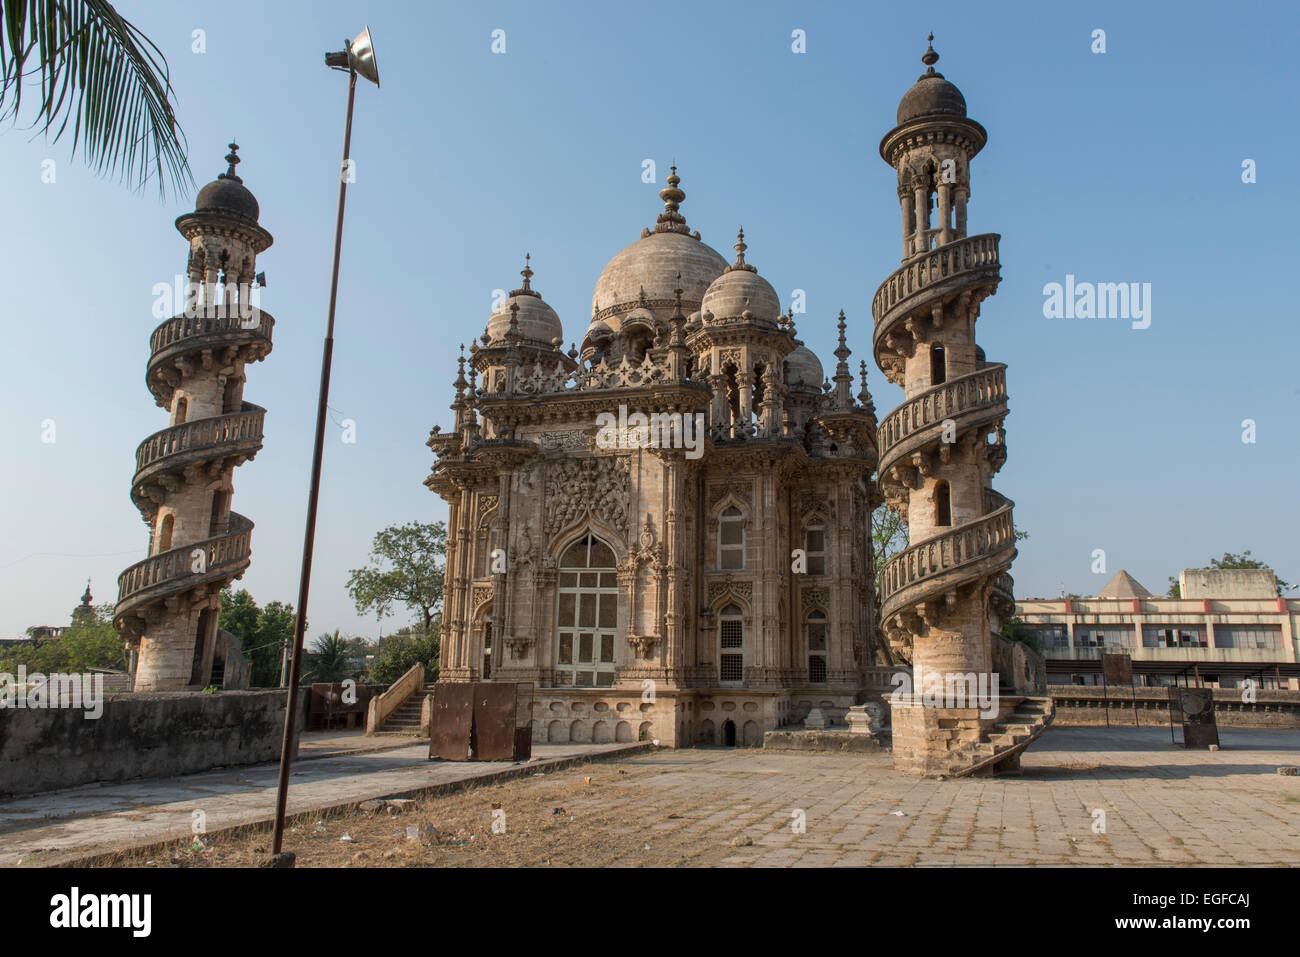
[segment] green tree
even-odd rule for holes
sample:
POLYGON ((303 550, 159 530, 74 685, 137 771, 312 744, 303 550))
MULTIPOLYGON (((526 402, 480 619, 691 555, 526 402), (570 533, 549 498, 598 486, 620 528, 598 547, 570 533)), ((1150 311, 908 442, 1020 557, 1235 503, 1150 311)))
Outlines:
POLYGON ((40 640, 0 651, 0 671, 13 674, 19 665, 24 665, 29 672, 54 673, 83 673, 93 668, 108 668, 125 671, 128 663, 123 641, 114 628, 112 622, 113 605, 109 603, 95 607, 93 615, 73 616, 71 625, 56 638, 40 640))
POLYGON ((243 589, 233 592, 227 588, 221 595, 221 611, 218 622, 219 627, 235 635, 240 641, 241 648, 252 664, 250 683, 252 687, 274 687, 279 686, 282 656, 294 633, 295 616, 292 606, 276 601, 271 602, 264 608, 260 608, 249 592, 243 589))
POLYGON ((104 0, 0 0, 0 119, 19 119, 24 84, 38 75, 39 89, 32 125, 57 142, 73 119, 73 155, 80 144, 86 164, 100 174, 118 172, 141 187, 156 174, 161 197, 166 174, 177 188, 193 182, 181 130, 170 102, 172 93, 167 64, 159 48, 104 0))
POLYGON ((380 650, 370 669, 370 681, 387 685, 395 681, 416 664, 424 664, 426 682, 437 681, 440 644, 440 620, 435 617, 431 622, 427 634, 410 628, 405 628, 390 636, 384 637, 380 643, 380 650))
POLYGON ((876 508, 871 517, 871 528, 877 581, 885 565, 893 557, 908 546, 908 529, 900 514, 892 510, 885 504, 876 508))
POLYGON ((442 596, 446 542, 446 528, 444 522, 426 523, 412 522, 387 528, 375 534, 370 554, 370 563, 367 567, 351 570, 347 588, 359 614, 373 613, 380 619, 391 613, 394 603, 402 603, 415 615, 425 634, 429 634, 442 596))
POLYGON ((341 681, 345 678, 354 676, 347 664, 346 640, 340 636, 340 632, 336 629, 333 634, 326 633, 319 636, 313 647, 312 674, 313 681, 333 683, 341 681))

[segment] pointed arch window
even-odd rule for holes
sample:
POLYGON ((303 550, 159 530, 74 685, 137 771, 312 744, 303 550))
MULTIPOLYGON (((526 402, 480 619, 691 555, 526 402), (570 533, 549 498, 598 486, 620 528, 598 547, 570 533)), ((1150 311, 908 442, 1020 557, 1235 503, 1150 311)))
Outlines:
POLYGON ((745 562, 745 516, 736 506, 730 506, 721 513, 719 525, 718 566, 720 570, 743 570, 745 562))
POLYGON ((611 687, 615 676, 615 642, 618 620, 618 592, 615 554, 609 545, 592 535, 585 535, 567 547, 560 559, 559 576, 555 673, 557 685, 584 687, 611 687))

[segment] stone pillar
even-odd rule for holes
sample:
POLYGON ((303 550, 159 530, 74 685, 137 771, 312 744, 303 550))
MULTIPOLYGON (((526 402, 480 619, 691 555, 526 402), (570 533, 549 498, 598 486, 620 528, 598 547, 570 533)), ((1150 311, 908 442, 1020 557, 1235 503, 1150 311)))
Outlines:
POLYGON ((939 244, 946 244, 952 241, 953 235, 951 209, 951 184, 944 183, 939 185, 938 192, 939 244))
POLYGON ((915 189, 915 212, 916 234, 913 250, 914 254, 929 251, 929 197, 928 188, 918 185, 915 189))
POLYGON ((910 191, 900 191, 900 202, 902 213, 902 229, 903 259, 908 259, 913 252, 913 238, 916 224, 915 217, 915 199, 910 191))

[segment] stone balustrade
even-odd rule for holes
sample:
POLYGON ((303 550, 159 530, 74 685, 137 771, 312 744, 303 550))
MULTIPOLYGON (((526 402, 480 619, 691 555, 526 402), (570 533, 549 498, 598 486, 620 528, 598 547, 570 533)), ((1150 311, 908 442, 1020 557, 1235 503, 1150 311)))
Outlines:
POLYGON ((1011 506, 1004 506, 995 512, 936 537, 911 546, 892 558, 883 568, 880 583, 883 619, 889 617, 888 605, 891 598, 904 588, 933 578, 943 573, 1014 546, 1015 541, 1011 506))
POLYGON ((920 300, 929 289, 941 282, 999 266, 999 234, 981 234, 945 244, 914 257, 893 273, 880 285, 873 298, 872 310, 874 320, 878 327, 886 317, 901 312, 899 308, 920 300))
POLYGON ((946 419, 954 419, 964 414, 995 406, 1007 400, 1006 364, 996 363, 971 373, 957 377, 919 393, 892 411, 882 420, 878 429, 878 439, 882 464, 890 460, 889 452, 906 438, 926 428, 939 425, 946 419))
POLYGON ((151 355, 155 356, 172 346, 189 340, 236 335, 271 340, 274 320, 267 312, 255 308, 246 320, 237 314, 217 317, 191 316, 180 315, 166 320, 155 329, 150 338, 151 355))
POLYGON ((251 532, 254 524, 244 516, 231 512, 226 533, 156 554, 127 568, 119 577, 119 594, 115 617, 121 618, 130 608, 126 603, 128 599, 146 594, 161 585, 171 585, 170 590, 181 587, 183 578, 201 579, 220 571, 223 577, 230 577, 231 571, 248 563, 251 555, 251 532), (202 571, 196 571, 197 551, 203 552, 202 571))
POLYGON ((246 408, 241 412, 197 420, 161 430, 146 438, 136 451, 136 470, 137 482, 142 472, 172 456, 243 442, 260 443, 263 436, 264 408, 245 403, 246 408))

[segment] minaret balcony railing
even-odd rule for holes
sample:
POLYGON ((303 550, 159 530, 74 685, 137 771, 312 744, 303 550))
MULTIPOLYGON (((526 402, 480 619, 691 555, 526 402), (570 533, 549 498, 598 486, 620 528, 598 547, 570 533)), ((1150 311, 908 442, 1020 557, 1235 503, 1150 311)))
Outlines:
POLYGON ((889 413, 880 423, 877 434, 882 465, 891 459, 890 452, 906 439, 920 432, 939 426, 947 419, 956 420, 973 412, 996 407, 1007 402, 1006 364, 997 363, 937 385, 917 394, 889 413))
POLYGON ((872 312, 878 331, 884 321, 892 322, 894 318, 908 311, 928 293, 949 280, 981 278, 991 270, 995 272, 1000 268, 998 247, 1000 236, 996 234, 980 234, 945 244, 912 257, 882 283, 873 297, 872 312))
POLYGON ((148 600, 175 592, 191 583, 198 584, 215 578, 229 578, 250 561, 252 521, 231 511, 227 533, 177 547, 152 556, 127 568, 119 577, 119 593, 115 617, 119 617, 148 600), (202 559, 195 553, 202 551, 202 559))
POLYGON ((271 342, 274 319, 269 313, 256 308, 246 317, 241 317, 236 310, 232 315, 213 317, 179 315, 166 320, 155 329, 150 338, 151 358, 156 361, 161 353, 174 351, 172 347, 179 345, 185 350, 203 345, 209 340, 216 342, 251 341, 261 339, 271 342))
POLYGON ((882 612, 888 617, 890 599, 904 589, 1010 548, 1014 548, 1015 538, 1011 506, 1007 505, 988 515, 931 539, 910 546, 888 561, 882 570, 880 585, 882 612))
POLYGON ((197 420, 162 430, 146 438, 137 449, 135 483, 139 484, 146 470, 150 471, 176 457, 225 447, 242 446, 261 447, 265 409, 250 404, 244 411, 197 420))

